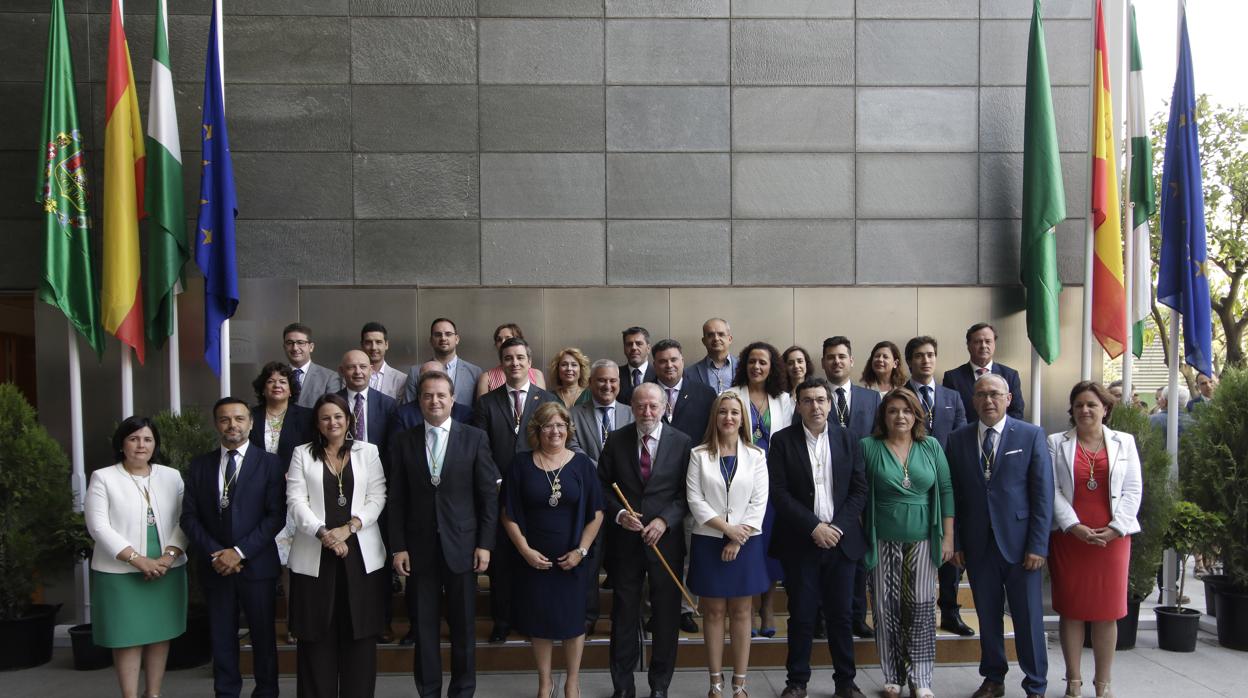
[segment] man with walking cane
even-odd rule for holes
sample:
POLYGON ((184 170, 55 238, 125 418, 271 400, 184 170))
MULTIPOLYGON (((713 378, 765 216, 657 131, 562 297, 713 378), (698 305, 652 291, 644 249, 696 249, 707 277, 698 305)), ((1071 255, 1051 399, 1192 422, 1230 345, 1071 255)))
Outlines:
POLYGON ((645 383, 635 389, 630 402, 635 422, 610 433, 597 466, 606 502, 606 566, 614 582, 611 621, 610 662, 614 698, 635 698, 634 671, 639 664, 641 649, 639 633, 643 584, 648 577, 653 622, 652 635, 653 651, 648 674, 651 698, 666 698, 676 661, 681 588, 665 567, 660 555, 671 569, 683 569, 684 550, 683 521, 687 511, 685 481, 692 443, 689 437, 662 424, 667 402, 663 391, 655 383, 645 383))

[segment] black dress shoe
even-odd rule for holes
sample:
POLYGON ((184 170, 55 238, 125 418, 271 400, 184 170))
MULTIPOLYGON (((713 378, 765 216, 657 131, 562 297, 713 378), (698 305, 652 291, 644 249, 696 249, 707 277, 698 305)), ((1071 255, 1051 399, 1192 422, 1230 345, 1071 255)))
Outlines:
POLYGON ((807 689, 803 686, 788 683, 781 694, 781 698, 807 698, 807 689))
POLYGON ((415 639, 414 630, 409 630, 399 641, 399 646, 410 646, 414 644, 415 639))
POLYGON ((834 698, 865 698, 865 696, 856 685, 857 684, 850 683, 837 688, 833 694, 834 698))
POLYGON ((498 624, 495 624, 489 636, 488 641, 495 644, 505 642, 510 632, 510 628, 506 626, 498 624))
POLYGON ((668 693, 666 689, 656 689, 651 691, 650 698, 668 698, 668 693))
POLYGON ((689 633, 696 633, 699 631, 699 627, 694 619, 692 612, 681 613, 679 625, 680 630, 689 633))
POLYGON ((854 636, 865 639, 871 639, 875 637, 875 634, 871 627, 864 621, 854 620, 852 627, 852 632, 854 636))
POLYGON ((614 691, 611 698, 635 698, 635 690, 627 690, 625 691, 614 691))
POLYGON ((979 688, 972 694, 971 698, 1002 698, 1005 694, 1005 688, 1003 684, 987 679, 985 679, 979 688))
POLYGON ((963 637, 969 637, 974 635, 975 631, 963 622, 958 612, 950 615, 942 614, 942 620, 940 626, 941 629, 963 637))
POLYGON ((653 616, 645 621, 643 625, 643 629, 647 632, 653 632, 653 616))

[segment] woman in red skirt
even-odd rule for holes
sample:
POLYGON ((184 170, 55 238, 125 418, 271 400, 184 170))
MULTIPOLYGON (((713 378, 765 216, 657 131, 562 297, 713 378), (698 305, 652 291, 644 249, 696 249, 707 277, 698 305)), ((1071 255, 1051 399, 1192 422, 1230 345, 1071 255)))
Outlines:
POLYGON ((1071 389, 1069 410, 1074 428, 1048 437, 1056 490, 1049 562, 1051 571, 1053 607, 1060 616, 1060 639, 1066 666, 1066 696, 1081 696, 1082 677, 1080 663, 1085 621, 1091 623, 1095 671, 1094 685, 1097 697, 1110 696, 1111 669, 1116 643, 1116 621, 1127 614, 1127 578, 1130 553, 1130 535, 1141 531, 1136 517, 1141 497, 1141 466, 1134 438, 1130 433, 1115 431, 1104 426, 1115 400, 1101 384, 1084 380, 1071 389))

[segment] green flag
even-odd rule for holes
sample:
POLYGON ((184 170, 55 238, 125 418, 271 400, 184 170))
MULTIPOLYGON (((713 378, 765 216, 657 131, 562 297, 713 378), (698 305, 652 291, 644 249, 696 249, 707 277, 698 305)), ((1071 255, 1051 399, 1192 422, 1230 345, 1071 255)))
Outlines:
POLYGON ((1059 320, 1059 300, 1061 284, 1057 269, 1055 228, 1066 216, 1061 167, 1043 33, 1039 0, 1034 0, 1028 50, 1024 137, 1023 192, 1020 260, 1021 280, 1026 290, 1028 337, 1039 356, 1050 365, 1060 355, 1059 320))
POLYGON ((99 320, 100 310, 90 244, 90 223, 87 169, 82 138, 78 125, 74 77, 62 0, 52 0, 44 86, 40 165, 38 169, 36 202, 41 205, 45 214, 45 264, 39 290, 39 299, 60 309, 100 357, 104 351, 104 334, 99 320))
POLYGON ((152 221, 149 231, 146 265, 143 276, 145 287, 146 338, 153 347, 161 347, 174 331, 174 309, 177 293, 181 291, 182 272, 189 255, 186 238, 186 219, 182 183, 182 161, 169 56, 166 1, 159 0, 157 9, 146 142, 146 178, 145 207, 152 221))
POLYGON ((1135 7, 1130 5, 1130 38, 1131 42, 1127 116, 1131 153, 1131 169, 1129 177, 1129 199, 1132 210, 1133 259, 1127 261, 1133 268, 1134 282, 1132 297, 1128 299, 1128 321, 1134 323, 1132 351, 1136 357, 1142 356, 1144 347, 1143 338, 1145 323, 1152 310, 1152 267, 1151 263, 1149 217, 1158 210, 1153 175, 1153 162, 1143 95, 1142 58, 1136 30, 1135 7))

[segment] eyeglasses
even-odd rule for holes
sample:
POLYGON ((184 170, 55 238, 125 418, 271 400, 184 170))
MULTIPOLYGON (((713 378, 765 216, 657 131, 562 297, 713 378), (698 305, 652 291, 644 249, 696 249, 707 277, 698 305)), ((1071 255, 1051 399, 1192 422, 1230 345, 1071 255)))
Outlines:
POLYGON ((289 347, 305 347, 311 344, 312 342, 308 340, 284 340, 284 346, 289 347))
POLYGON ((812 397, 805 397, 800 400, 798 404, 805 405, 826 405, 829 401, 826 396, 812 397))
POLYGON ((568 424, 564 423, 553 423, 553 422, 541 426, 540 429, 544 432, 563 432, 568 430, 568 424))
POLYGON ((1005 398, 1010 393, 1006 393, 997 391, 991 392, 976 392, 972 395, 976 398, 993 401, 999 401, 1005 398))

